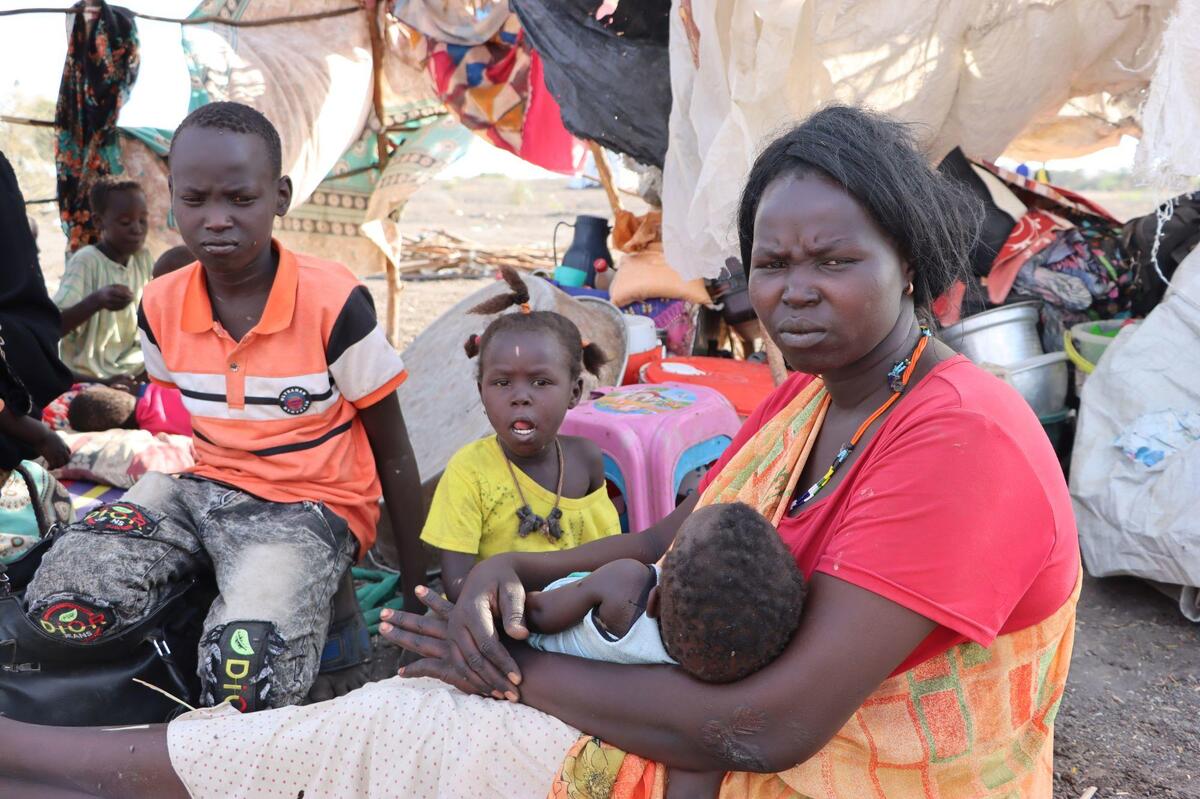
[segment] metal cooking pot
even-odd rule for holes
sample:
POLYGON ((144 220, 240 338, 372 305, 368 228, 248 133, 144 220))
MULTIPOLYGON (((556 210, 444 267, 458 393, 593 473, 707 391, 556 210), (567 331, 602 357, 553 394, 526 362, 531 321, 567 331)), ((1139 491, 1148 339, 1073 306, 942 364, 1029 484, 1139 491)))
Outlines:
POLYGON ((1068 374, 1067 357, 1064 352, 1054 352, 1035 357, 1014 365, 1004 367, 1006 381, 1022 395, 1039 417, 1051 415, 1060 412, 1064 409, 1068 388, 1068 374))
POLYGON ((941 340, 976 363, 989 363, 1009 367, 1043 354, 1044 350, 1037 330, 1040 302, 1030 301, 1003 306, 976 314, 942 330, 938 335, 941 340))

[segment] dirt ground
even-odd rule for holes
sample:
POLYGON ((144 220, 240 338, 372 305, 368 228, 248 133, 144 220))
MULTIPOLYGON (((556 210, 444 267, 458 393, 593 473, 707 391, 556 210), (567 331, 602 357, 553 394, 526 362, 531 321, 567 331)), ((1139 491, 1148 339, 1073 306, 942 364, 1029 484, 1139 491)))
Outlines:
POLYGON ((1098 797, 1124 796, 1168 799, 1200 797, 1200 626, 1187 621, 1179 612, 1177 604, 1143 582, 1130 578, 1086 579, 1079 605, 1072 667, 1056 728, 1056 797, 1078 797, 1090 786, 1099 787, 1098 797))
MULTIPOLYGON (((1185 621, 1171 601, 1140 581, 1124 578, 1100 580, 1088 578, 1083 587, 1071 675, 1056 727, 1056 797, 1078 798, 1091 786, 1098 787, 1097 797, 1200 798, 1200 626, 1185 621)), ((406 234, 437 228, 486 246, 549 245, 555 222, 583 213, 610 215, 602 190, 568 190, 565 181, 526 183, 489 177, 465 181, 434 182, 413 199, 402 223, 406 234)), ((400 299, 400 348, 446 309, 485 284, 478 280, 406 281, 400 299)), ((52 292, 62 272, 61 239, 47 210, 39 216, 44 270, 52 292)), ((1154 204, 1146 196, 1125 194, 1092 195, 1121 219, 1149 212, 1154 204)), ((399 658, 394 651, 380 650, 373 669, 377 679, 393 675, 399 658)), ((386 283, 381 276, 366 279, 380 309, 385 307, 386 283)), ((569 229, 560 235, 560 249, 569 241, 569 229)))

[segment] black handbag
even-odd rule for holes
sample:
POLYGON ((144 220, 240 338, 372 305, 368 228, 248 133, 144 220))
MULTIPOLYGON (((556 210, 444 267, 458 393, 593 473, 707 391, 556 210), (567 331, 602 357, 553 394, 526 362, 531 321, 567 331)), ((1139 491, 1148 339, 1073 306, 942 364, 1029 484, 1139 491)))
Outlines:
POLYGON ((46 634, 27 614, 22 592, 55 537, 55 528, 25 557, 5 570, 0 566, 0 715, 26 722, 65 726, 121 725, 166 722, 187 708, 167 697, 134 681, 136 677, 194 705, 200 689, 196 675, 196 652, 204 617, 216 592, 211 580, 193 577, 177 584, 141 622, 113 636, 82 644, 46 634))

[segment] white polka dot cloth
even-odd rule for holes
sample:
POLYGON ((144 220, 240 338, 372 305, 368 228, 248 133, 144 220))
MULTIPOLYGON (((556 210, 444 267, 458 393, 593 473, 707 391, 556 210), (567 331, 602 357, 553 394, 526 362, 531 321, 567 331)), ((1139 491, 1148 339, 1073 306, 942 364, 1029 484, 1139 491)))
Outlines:
POLYGON ((170 762, 194 799, 224 798, 349 799, 450 799, 503 797, 507 799, 544 799, 564 756, 581 733, 555 718, 527 706, 466 695, 436 680, 395 678, 371 684, 338 699, 304 707, 290 707, 243 715, 227 706, 190 712, 168 725, 170 762))

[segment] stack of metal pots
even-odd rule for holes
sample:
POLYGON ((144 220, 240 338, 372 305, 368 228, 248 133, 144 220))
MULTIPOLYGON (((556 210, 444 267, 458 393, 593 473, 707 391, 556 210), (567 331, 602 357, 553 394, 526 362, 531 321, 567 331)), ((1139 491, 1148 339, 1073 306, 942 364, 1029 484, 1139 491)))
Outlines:
POLYGON ((1069 376, 1067 356, 1062 352, 1045 353, 1038 332, 1039 302, 1033 301, 1011 304, 981 312, 942 330, 939 336, 943 341, 978 364, 993 371, 1012 385, 1028 402, 1045 426, 1062 422, 1067 416, 1066 402, 1069 376))

